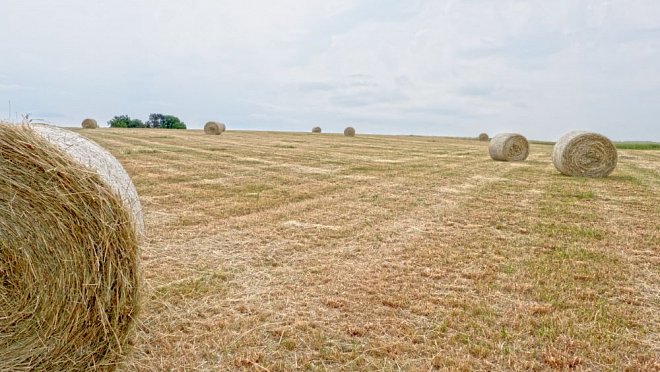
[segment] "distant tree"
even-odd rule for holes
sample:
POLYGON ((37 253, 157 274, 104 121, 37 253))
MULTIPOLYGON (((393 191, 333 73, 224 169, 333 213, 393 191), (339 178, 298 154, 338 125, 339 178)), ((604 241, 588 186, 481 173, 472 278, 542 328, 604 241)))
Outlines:
POLYGON ((149 115, 149 120, 144 124, 148 127, 153 128, 176 129, 186 129, 185 123, 181 121, 178 117, 171 115, 165 115, 158 113, 153 113, 149 115))
POLYGON ((115 116, 110 120, 107 122, 110 127, 115 128, 128 128, 130 123, 132 119, 127 115, 121 115, 119 116, 115 116))
POLYGON ((183 122, 178 118, 174 116, 170 115, 165 115, 163 119, 162 126, 162 128, 171 129, 186 129, 186 126, 184 122, 183 122))
POLYGON ((128 123, 128 128, 144 128, 147 126, 141 120, 137 119, 131 119, 128 123))
POLYGON ((165 115, 158 113, 153 113, 149 115, 149 118, 146 123, 146 126, 150 128, 161 128, 164 120, 165 115))
POLYGON ((146 123, 138 119, 132 119, 127 115, 116 116, 108 122, 109 126, 115 128, 154 128, 177 129, 186 129, 186 125, 177 117, 170 115, 165 115, 157 113, 151 113, 146 123))

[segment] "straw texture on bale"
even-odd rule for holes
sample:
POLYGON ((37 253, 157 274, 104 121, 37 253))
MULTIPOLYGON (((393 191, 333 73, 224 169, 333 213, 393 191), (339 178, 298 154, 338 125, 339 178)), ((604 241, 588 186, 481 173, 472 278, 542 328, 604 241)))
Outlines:
POLYGON ((89 118, 87 118, 83 120, 81 124, 82 128, 87 129, 97 129, 98 127, 97 121, 93 119, 89 118))
POLYGON ((316 126, 316 128, 315 126, 312 130, 312 133, 321 133, 322 131, 321 127, 316 126))
POLYGON ((204 128, 204 132, 207 134, 214 135, 218 135, 225 131, 227 126, 223 123, 219 122, 210 121, 205 124, 204 128))
POLYGON ((139 204, 124 199, 130 179, 109 184, 106 179, 122 166, 107 152, 95 152, 99 147, 90 141, 57 128, 19 126, 0 124, 0 240, 0 370, 114 370, 128 352, 134 326, 134 319, 139 310, 139 256, 137 227, 142 226, 140 211, 126 207, 139 208, 139 204), (100 170, 93 166, 104 162, 110 163, 100 170), (82 161, 86 155, 95 158, 82 161))
POLYGON ((122 166, 112 154, 96 143, 76 133, 56 127, 48 125, 35 124, 30 127, 35 133, 63 151, 78 163, 96 172, 105 184, 111 187, 114 192, 119 195, 126 209, 130 211, 134 227, 138 237, 142 237, 144 228, 142 208, 137 191, 130 177, 122 166))
POLYGON ((554 146, 552 156, 553 165, 563 174, 571 176, 598 177, 605 177, 612 173, 616 167, 618 159, 617 149, 613 143, 605 136, 595 133, 580 131, 576 131, 565 134, 554 146))
POLYGON ((478 140, 481 141, 489 141, 489 135, 486 133, 480 133, 478 137, 478 140))
POLYGON ((354 137, 356 133, 355 129, 352 127, 347 127, 344 131, 344 135, 350 137, 354 137))
POLYGON ((520 134, 506 133, 496 135, 490 140, 489 147, 489 152, 491 159, 499 161, 523 161, 529 156, 529 144, 526 138, 520 134))

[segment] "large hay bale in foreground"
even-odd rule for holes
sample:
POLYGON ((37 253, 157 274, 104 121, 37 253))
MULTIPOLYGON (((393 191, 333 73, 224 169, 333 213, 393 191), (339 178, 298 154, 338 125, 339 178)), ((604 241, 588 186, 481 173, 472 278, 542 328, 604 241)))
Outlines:
POLYGON ((312 133, 321 133, 322 131, 321 127, 316 126, 316 128, 315 126, 312 130, 312 133))
POLYGON ((478 137, 478 140, 481 141, 489 141, 489 135, 486 133, 480 133, 478 137))
POLYGON ((571 176, 600 177, 605 177, 612 173, 617 164, 618 158, 617 150, 614 144, 605 136, 595 133, 580 131, 576 131, 565 134, 554 146, 552 156, 553 165, 563 174, 571 176))
POLYGON ((87 118, 83 120, 81 124, 82 128, 87 129, 97 129, 98 127, 97 121, 93 119, 89 118, 87 118))
POLYGON ((210 121, 205 124, 204 128, 204 132, 207 134, 214 135, 219 135, 223 132, 226 131, 226 126, 224 123, 212 121, 210 121))
POLYGON ((347 127, 344 131, 344 135, 350 137, 354 137, 356 134, 356 132, 354 128, 352 127, 347 127))
POLYGON ((96 144, 76 134, 56 128, 43 126, 28 127, 0 124, 0 265, 0 370, 113 370, 128 352, 135 317, 139 309, 138 241, 142 226, 140 205, 131 180, 116 159, 96 144))
POLYGON ((529 156, 529 144, 526 138, 520 134, 506 133, 496 135, 490 140, 489 147, 489 154, 493 160, 502 161, 523 161, 529 156))

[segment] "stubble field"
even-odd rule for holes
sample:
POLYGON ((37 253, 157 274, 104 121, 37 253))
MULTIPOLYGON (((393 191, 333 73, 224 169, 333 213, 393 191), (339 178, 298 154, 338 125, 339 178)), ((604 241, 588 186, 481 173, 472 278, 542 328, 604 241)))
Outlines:
POLYGON ((231 132, 209 137, 200 131, 101 129, 78 131, 111 151, 125 166, 139 191, 145 214, 146 238, 142 247, 143 301, 134 352, 124 369, 197 370, 475 370, 581 369, 598 370, 658 370, 660 363, 660 151, 621 150, 618 169, 607 179, 572 178, 559 175, 550 162, 551 145, 532 144, 529 160, 523 163, 494 162, 488 157, 487 142, 429 137, 316 135, 299 133, 231 132))

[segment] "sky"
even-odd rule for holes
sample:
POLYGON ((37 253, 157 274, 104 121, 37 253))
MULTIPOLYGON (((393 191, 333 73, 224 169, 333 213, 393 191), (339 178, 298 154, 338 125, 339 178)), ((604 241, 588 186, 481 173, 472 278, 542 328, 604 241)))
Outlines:
POLYGON ((178 1, 150 0, 0 0, 0 85, 0 118, 8 118, 11 100, 12 120, 24 113, 57 125, 76 126, 86 117, 96 118, 103 126, 112 116, 126 114, 145 121, 151 112, 178 116, 191 128, 201 128, 209 119, 225 122, 229 129, 307 131, 318 124, 327 132, 340 132, 349 124, 360 133, 460 136, 517 132, 531 139, 555 140, 571 129, 596 131, 616 140, 660 140, 660 0, 301 0, 200 0, 178 1))

